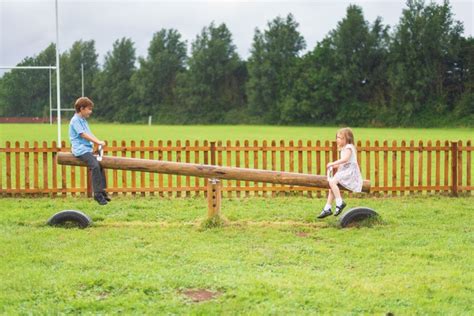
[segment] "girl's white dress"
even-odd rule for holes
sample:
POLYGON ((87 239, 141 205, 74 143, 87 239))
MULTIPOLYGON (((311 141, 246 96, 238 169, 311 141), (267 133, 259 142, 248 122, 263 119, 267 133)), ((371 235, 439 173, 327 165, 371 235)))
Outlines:
POLYGON ((340 184, 349 190, 356 192, 361 192, 362 188, 363 180, 361 175, 359 166, 357 160, 357 151, 353 144, 347 144, 341 149, 340 156, 343 150, 347 149, 351 149, 351 155, 348 162, 340 165, 334 177, 338 182, 340 184))

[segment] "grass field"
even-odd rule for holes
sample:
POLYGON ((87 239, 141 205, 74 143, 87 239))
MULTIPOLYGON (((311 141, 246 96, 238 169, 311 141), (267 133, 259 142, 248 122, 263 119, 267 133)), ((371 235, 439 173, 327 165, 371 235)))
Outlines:
MULTIPOLYGON (((243 126, 238 125, 220 126, 177 126, 173 125, 159 126, 90 123, 90 126, 94 134, 100 138, 109 142, 113 140, 124 140, 128 141, 151 140, 207 140, 211 141, 226 140, 295 140, 314 140, 335 140, 335 134, 339 127, 296 127, 274 126, 243 126)), ((391 141, 428 140, 473 140, 474 128, 419 129, 403 128, 353 128, 356 140, 366 141, 383 140, 391 141)), ((4 146, 5 141, 57 141, 57 126, 45 124, 0 124, 0 146, 4 146)), ((69 142, 68 133, 68 124, 62 124, 62 140, 69 142)))
POLYGON ((200 229, 199 221, 204 218, 206 201, 201 199, 117 198, 109 205, 101 207, 89 200, 78 198, 56 199, 2 199, 0 213, 0 314, 179 314, 211 315, 234 314, 269 315, 347 314, 372 314, 383 315, 390 312, 396 315, 431 314, 442 315, 472 315, 474 303, 474 216, 474 198, 432 197, 349 199, 349 206, 364 205, 374 208, 381 214, 383 222, 371 227, 340 229, 334 217, 318 221, 314 219, 324 200, 301 198, 277 198, 223 199, 223 212, 230 222, 226 227, 206 230, 200 229), (53 213, 64 209, 79 209, 90 215, 96 223, 86 230, 46 227, 45 222, 53 213), (214 299, 197 303, 183 294, 190 290, 205 289, 216 293, 214 299))

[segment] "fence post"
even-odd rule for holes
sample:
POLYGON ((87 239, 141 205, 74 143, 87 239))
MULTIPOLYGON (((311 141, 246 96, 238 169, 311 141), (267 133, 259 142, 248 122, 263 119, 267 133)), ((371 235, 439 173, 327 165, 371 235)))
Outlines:
POLYGON ((452 141, 451 144, 451 159, 452 179, 452 187, 451 191, 453 196, 458 196, 458 142, 456 141, 452 141))
POLYGON ((212 165, 216 165, 216 143, 215 141, 211 141, 210 144, 210 164, 212 165))
POLYGON ((222 183, 220 180, 216 179, 208 179, 207 191, 208 209, 208 219, 212 218, 216 216, 220 216, 222 189, 222 183))
POLYGON ((337 143, 336 141, 332 141, 331 145, 332 149, 332 161, 334 161, 338 160, 338 152, 337 143))
POLYGON ((87 166, 87 197, 92 197, 92 172, 87 166))

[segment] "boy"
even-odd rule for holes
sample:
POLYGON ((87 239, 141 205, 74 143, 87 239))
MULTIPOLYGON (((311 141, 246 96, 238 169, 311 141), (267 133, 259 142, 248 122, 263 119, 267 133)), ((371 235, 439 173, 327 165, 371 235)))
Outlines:
POLYGON ((69 131, 70 140, 72 148, 72 152, 74 156, 87 163, 88 167, 92 172, 92 182, 94 193, 94 199, 101 205, 105 205, 111 200, 105 191, 106 186, 105 173, 93 153, 93 143, 100 145, 105 146, 105 142, 98 139, 91 132, 86 119, 91 115, 94 104, 88 97, 81 97, 76 100, 74 107, 76 112, 70 122, 69 131))

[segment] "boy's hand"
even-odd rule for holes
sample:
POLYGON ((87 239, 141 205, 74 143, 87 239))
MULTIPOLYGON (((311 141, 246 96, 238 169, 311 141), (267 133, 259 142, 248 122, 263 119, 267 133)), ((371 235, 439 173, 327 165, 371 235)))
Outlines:
POLYGON ((105 147, 106 143, 103 141, 98 141, 98 143, 97 144, 103 147, 105 147))

